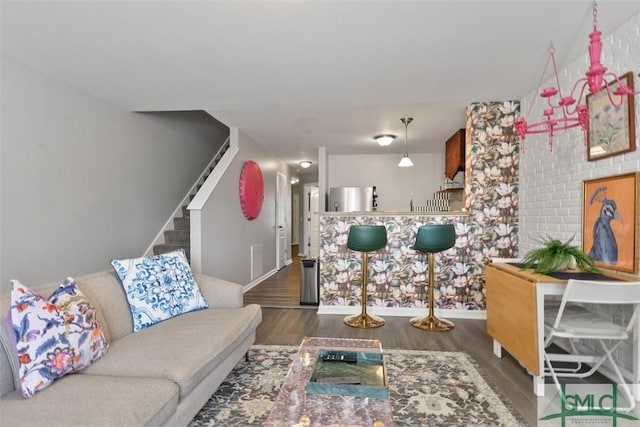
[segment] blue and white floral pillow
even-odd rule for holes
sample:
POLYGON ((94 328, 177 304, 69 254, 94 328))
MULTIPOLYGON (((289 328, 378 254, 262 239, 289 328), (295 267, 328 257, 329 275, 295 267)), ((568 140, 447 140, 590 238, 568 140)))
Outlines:
POLYGON ((201 293, 190 268, 184 250, 180 249, 169 253, 153 256, 132 259, 112 260, 111 263, 120 279, 125 291, 133 318, 134 332, 181 314, 197 310, 209 308, 201 293))

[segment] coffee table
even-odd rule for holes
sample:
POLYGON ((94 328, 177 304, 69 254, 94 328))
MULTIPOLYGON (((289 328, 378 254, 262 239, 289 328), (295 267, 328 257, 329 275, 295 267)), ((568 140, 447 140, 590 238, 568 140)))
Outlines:
POLYGON ((377 340, 349 339, 305 337, 302 342, 295 356, 274 403, 270 413, 265 423, 266 426, 325 426, 329 425, 342 426, 394 426, 390 398, 377 398, 347 395, 340 396, 336 395, 307 393, 306 387, 313 370, 319 351, 328 349, 335 350, 363 351, 371 353, 382 353, 381 343, 377 340))

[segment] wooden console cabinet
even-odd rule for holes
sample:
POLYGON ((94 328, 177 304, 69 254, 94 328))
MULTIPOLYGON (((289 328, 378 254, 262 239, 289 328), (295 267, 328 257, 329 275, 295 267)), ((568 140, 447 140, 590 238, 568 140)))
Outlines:
POLYGON ((540 375, 538 354, 539 354, 537 330, 536 293, 536 278, 520 272, 508 271, 508 266, 497 264, 489 264, 486 269, 486 278, 487 330, 490 336, 527 368, 533 375, 540 375))
POLYGON ((537 334, 536 330, 535 283, 527 279, 515 276, 495 268, 491 264, 486 271, 487 328, 489 335, 517 359, 530 371, 539 376, 537 334))
POLYGON ((500 263, 492 263, 486 266, 485 286, 487 310, 487 329, 489 334, 493 339, 493 351, 496 356, 501 357, 503 347, 524 366, 533 377, 533 391, 538 396, 544 396, 544 362, 543 358, 544 320, 544 302, 545 296, 556 295, 562 295, 566 282, 546 276, 533 273, 531 270, 523 270, 513 265, 500 263))

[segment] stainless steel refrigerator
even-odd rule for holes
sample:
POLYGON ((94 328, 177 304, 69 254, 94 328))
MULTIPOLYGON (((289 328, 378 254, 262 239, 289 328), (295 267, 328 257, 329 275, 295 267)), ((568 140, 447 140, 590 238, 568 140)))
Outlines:
POLYGON ((329 193, 329 202, 327 208, 328 211, 354 212, 361 211, 373 211, 377 209, 376 202, 377 195, 375 186, 369 187, 331 187, 329 193))

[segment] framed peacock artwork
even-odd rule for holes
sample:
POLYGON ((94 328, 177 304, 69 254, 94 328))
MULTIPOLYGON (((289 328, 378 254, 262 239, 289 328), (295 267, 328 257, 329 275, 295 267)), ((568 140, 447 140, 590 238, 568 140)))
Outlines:
POLYGON ((638 274, 638 241, 640 220, 638 216, 640 212, 638 208, 640 171, 625 174, 583 181, 583 209, 582 250, 590 256, 598 267, 634 274, 638 274))

